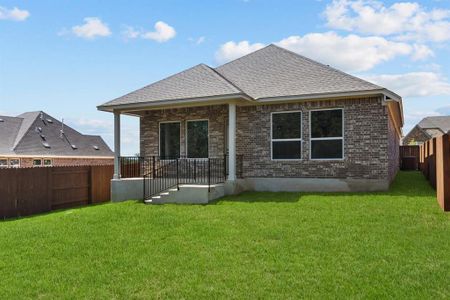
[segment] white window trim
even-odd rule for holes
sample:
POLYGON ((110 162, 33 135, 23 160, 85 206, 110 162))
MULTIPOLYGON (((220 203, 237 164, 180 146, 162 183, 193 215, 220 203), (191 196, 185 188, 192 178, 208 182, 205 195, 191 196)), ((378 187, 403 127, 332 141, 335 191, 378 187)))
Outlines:
POLYGON ((11 158, 9 159, 8 160, 8 168, 20 168, 21 164, 21 159, 19 158, 11 158), (19 164, 17 165, 11 166, 10 161, 13 160, 18 160, 19 162, 19 164))
POLYGON ((9 166, 9 160, 6 158, 0 158, 0 160, 2 160, 6 161, 6 165, 0 165, 0 169, 8 168, 9 166))
POLYGON ((42 167, 43 165, 43 159, 41 158, 33 158, 32 161, 32 167, 42 167), (41 164, 39 165, 35 165, 34 162, 36 160, 40 160, 41 162, 41 164))
POLYGON ((53 166, 53 160, 48 158, 45 159, 45 157, 42 162, 42 166, 46 167, 50 167, 53 166), (45 161, 48 160, 50 161, 50 165, 45 165, 45 161))
POLYGON ((300 110, 294 110, 290 111, 279 111, 271 112, 270 119, 270 150, 271 148, 270 155, 271 161, 302 161, 303 159, 303 112, 300 110), (273 139, 273 114, 282 114, 285 113, 300 113, 300 138, 280 139, 273 139), (287 142, 289 141, 300 141, 301 147, 301 149, 300 158, 290 159, 274 159, 273 156, 273 142, 287 142))
POLYGON ((310 110, 309 113, 309 135, 310 139, 309 144, 309 159, 315 161, 341 161, 345 160, 345 154, 344 150, 345 136, 344 126, 345 120, 345 113, 343 108, 326 108, 322 109, 318 109, 310 110), (316 138, 312 138, 312 128, 311 123, 312 121, 311 116, 312 112, 319 111, 326 111, 329 110, 341 110, 342 112, 342 136, 340 137, 334 137, 316 138), (312 141, 319 141, 321 140, 342 140, 342 158, 312 158, 312 141))
POLYGON ((209 151, 210 141, 209 143, 210 132, 209 119, 189 119, 191 120, 186 120, 185 125, 185 147, 186 159, 208 159, 209 157, 209 151), (191 158, 189 157, 188 148, 188 122, 196 122, 198 121, 207 121, 208 127, 208 147, 207 152, 208 150, 208 155, 207 157, 199 158, 191 158))
POLYGON ((179 137, 180 141, 179 140, 180 148, 180 156, 181 158, 182 148, 181 138, 182 136, 182 122, 180 121, 160 121, 158 125, 158 154, 160 159, 163 160, 174 160, 172 159, 161 159, 161 138, 160 140, 161 134, 161 124, 175 123, 179 123, 180 125, 180 133, 179 137))

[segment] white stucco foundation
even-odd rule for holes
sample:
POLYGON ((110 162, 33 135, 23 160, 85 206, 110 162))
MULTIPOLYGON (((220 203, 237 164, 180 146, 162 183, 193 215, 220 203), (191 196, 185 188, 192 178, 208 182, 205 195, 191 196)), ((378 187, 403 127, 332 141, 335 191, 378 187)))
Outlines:
MULTIPOLYGON (((224 196, 238 194, 247 191, 293 192, 362 192, 385 191, 389 188, 389 180, 363 179, 346 179, 324 178, 244 178, 246 179, 229 180, 223 184, 212 185, 208 191, 208 185, 180 185, 179 190, 175 188, 166 191, 150 199, 147 203, 157 204, 172 203, 179 203, 204 204, 224 196)), ((111 184, 112 201, 116 202, 128 200, 143 200, 143 196, 144 182, 142 178, 129 178, 125 179, 112 179, 111 184)))
POLYGON ((285 192, 362 192, 385 191, 389 188, 389 180, 367 179, 350 179, 344 178, 340 179, 332 178, 245 178, 247 190, 256 191, 285 192))

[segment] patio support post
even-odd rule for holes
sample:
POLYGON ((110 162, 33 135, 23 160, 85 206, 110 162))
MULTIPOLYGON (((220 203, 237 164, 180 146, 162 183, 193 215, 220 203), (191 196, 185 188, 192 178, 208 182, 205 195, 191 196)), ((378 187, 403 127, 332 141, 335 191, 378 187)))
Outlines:
POLYGON ((229 157, 228 162, 228 181, 232 181, 236 180, 236 104, 230 102, 229 106, 228 123, 229 121, 228 128, 228 153, 229 157))
POLYGON ((114 174, 113 178, 116 179, 120 179, 121 175, 120 172, 120 157, 121 153, 120 146, 121 145, 120 140, 120 112, 118 111, 114 111, 114 174))

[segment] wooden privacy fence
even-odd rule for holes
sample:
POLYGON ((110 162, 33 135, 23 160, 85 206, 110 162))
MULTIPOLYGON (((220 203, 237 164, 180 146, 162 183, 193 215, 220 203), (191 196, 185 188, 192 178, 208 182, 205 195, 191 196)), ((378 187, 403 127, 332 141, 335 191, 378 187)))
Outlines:
POLYGON ((419 155, 420 155, 419 164, 420 169, 424 175, 437 192, 437 199, 439 204, 444 211, 450 211, 450 134, 444 134, 442 136, 429 140, 420 146, 419 155))
POLYGON ((419 168, 419 164, 420 154, 419 156, 420 149, 418 145, 407 145, 405 146, 400 146, 399 157, 400 155, 400 166, 401 170, 418 170, 419 168))
POLYGON ((23 216, 46 212, 56 209, 73 207, 95 203, 106 202, 110 200, 110 182, 113 176, 113 165, 102 165, 100 166, 83 166, 61 167, 0 169, 0 218, 5 218, 23 216))

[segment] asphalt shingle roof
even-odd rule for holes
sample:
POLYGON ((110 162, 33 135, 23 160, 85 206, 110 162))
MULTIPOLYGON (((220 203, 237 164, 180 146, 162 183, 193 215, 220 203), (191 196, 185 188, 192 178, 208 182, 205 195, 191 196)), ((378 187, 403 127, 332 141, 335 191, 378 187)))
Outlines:
POLYGON ((270 45, 259 50, 218 67, 214 69, 206 65, 202 64, 196 66, 101 105, 101 107, 129 104, 149 103, 157 101, 183 100, 187 99, 239 95, 250 97, 256 99, 290 96, 306 96, 310 95, 383 90, 382 87, 345 73, 328 66, 274 45, 270 45))
POLYGON ((0 117, 4 121, 0 123, 0 155, 26 155, 49 156, 113 156, 114 154, 108 146, 100 136, 84 135, 64 124, 64 134, 62 138, 60 131, 62 127, 62 123, 45 113, 39 111, 25 113, 15 117, 0 117), (44 147, 43 142, 49 143, 50 148, 44 147), (72 148, 71 144, 76 145, 77 149, 72 148), (93 145, 98 146, 99 150, 94 149, 93 145), (51 119, 51 123, 46 120, 51 119))
POLYGON ((241 94, 242 92, 230 83, 211 68, 204 64, 200 64, 191 68, 149 85, 106 103, 103 106, 157 101, 183 99, 207 97, 224 95, 241 94))
POLYGON ((426 117, 419 122, 418 126, 423 129, 438 129, 442 131, 442 133, 447 133, 450 129, 450 116, 432 116, 430 117, 426 117))
POLYGON ((289 96, 310 95, 316 94, 333 93, 357 91, 378 90, 382 89, 381 87, 322 64, 300 55, 274 45, 269 46, 216 68, 217 72, 228 79, 234 84, 241 88, 245 93, 255 99, 289 96))

